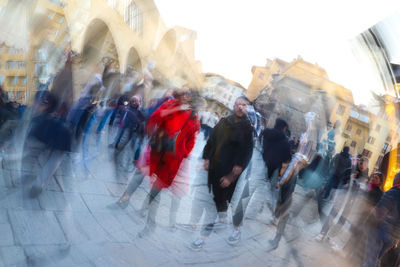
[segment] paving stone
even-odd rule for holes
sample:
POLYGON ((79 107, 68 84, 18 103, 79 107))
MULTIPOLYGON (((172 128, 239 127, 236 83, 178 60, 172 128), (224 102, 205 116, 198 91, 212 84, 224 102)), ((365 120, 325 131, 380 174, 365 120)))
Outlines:
POLYGON ((11 226, 7 223, 1 223, 0 226, 0 246, 10 246, 14 245, 14 240, 12 231, 11 226))
POLYGON ((58 244, 62 244, 66 242, 63 232, 53 212, 43 211, 39 211, 26 210, 22 211, 9 211, 10 222, 13 227, 13 231, 15 239, 17 244, 28 245, 37 245, 58 244))
POLYGON ((12 188, 14 189, 9 189, 1 190, 0 188, 0 208, 16 210, 16 209, 25 210, 40 210, 40 208, 39 203, 37 199, 31 199, 27 197, 26 198, 27 194, 26 190, 30 190, 28 188, 20 189, 22 188, 18 189, 12 188))
POLYGON ((64 232, 68 239, 68 241, 74 244, 78 244, 82 242, 93 241, 111 241, 110 236, 106 232, 97 222, 91 213, 85 212, 56 212, 57 218, 61 225, 64 232))
POLYGON ((117 198, 111 196, 103 195, 82 194, 82 197, 85 203, 91 212, 107 212, 111 211, 122 212, 130 212, 134 211, 132 207, 129 204, 127 208, 123 210, 116 206, 117 198))
POLYGON ((0 224, 3 223, 7 223, 9 222, 8 218, 7 211, 6 209, 0 209, 0 224))
POLYGON ((26 257, 24 253, 24 249, 22 247, 18 246, 2 246, 4 247, 0 247, 0 254, 2 257, 3 261, 5 265, 17 265, 26 263, 26 257))
POLYGON ((47 191, 41 194, 39 198, 39 202, 42 209, 46 210, 63 211, 88 211, 87 207, 79 194, 75 193, 67 193, 47 191))

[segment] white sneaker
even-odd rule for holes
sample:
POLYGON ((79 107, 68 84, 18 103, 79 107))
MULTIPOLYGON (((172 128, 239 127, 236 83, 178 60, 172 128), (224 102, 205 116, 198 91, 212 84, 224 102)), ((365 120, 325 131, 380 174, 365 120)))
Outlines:
POLYGON ((227 241, 229 245, 234 245, 238 244, 241 238, 241 234, 240 230, 233 229, 232 233, 229 237, 227 241))

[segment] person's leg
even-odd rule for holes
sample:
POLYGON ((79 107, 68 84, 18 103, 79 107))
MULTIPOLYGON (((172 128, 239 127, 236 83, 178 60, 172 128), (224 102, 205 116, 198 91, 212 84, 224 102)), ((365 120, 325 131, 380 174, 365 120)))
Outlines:
POLYGON ((373 232, 369 233, 369 234, 367 238, 366 245, 364 253, 363 267, 377 267, 379 262, 379 255, 383 247, 383 241, 374 230, 373 232))
POLYGON ((141 173, 137 168, 134 172, 133 176, 128 185, 124 193, 119 200, 118 203, 123 203, 128 202, 131 196, 137 189, 143 181, 144 177, 144 175, 145 174, 141 173))
POLYGON ((172 196, 171 203, 170 214, 169 219, 169 223, 170 227, 175 228, 176 222, 177 214, 180 204, 180 202, 181 198, 177 196, 172 196))
POLYGON ((157 187, 153 185, 149 194, 145 201, 148 200, 147 204, 148 210, 146 224, 143 230, 138 233, 138 237, 143 238, 154 230, 156 226, 156 222, 155 217, 158 209, 159 203, 160 202, 156 199, 162 189, 157 187))
POLYGON ((53 176, 60 165, 62 161, 64 153, 64 151, 58 150, 52 150, 47 161, 40 172, 35 181, 30 192, 30 196, 32 197, 36 197, 41 193, 49 178, 53 176))

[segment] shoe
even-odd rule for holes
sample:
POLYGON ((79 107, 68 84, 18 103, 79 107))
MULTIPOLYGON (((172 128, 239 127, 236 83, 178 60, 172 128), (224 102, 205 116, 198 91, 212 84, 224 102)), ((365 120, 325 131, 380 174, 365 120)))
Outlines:
POLYGON ((36 198, 42 193, 43 189, 42 187, 34 185, 34 187, 33 185, 30 191, 30 193, 29 193, 31 198, 36 198))
POLYGON ((123 195, 117 202, 118 206, 123 209, 124 209, 129 205, 130 197, 127 195, 123 195))
POLYGON ((138 238, 143 238, 149 236, 154 230, 154 228, 153 227, 145 226, 138 234, 138 236, 137 234, 138 238))
POLYGON ((279 223, 279 219, 275 217, 274 217, 268 221, 267 224, 270 225, 277 226, 279 223))
POLYGON ((200 238, 196 239, 192 244, 191 242, 190 248, 195 251, 199 251, 203 249, 205 242, 202 238, 200 238))
POLYGON ((178 229, 184 230, 187 231, 192 232, 196 231, 197 227, 196 225, 190 224, 177 224, 174 226, 178 229))
POLYGON ((317 235, 314 239, 314 240, 318 242, 322 242, 324 240, 325 236, 325 235, 321 233, 317 235))
POLYGON ((233 246, 238 244, 241 238, 241 234, 240 230, 233 229, 232 233, 229 237, 227 241, 228 241, 228 244, 233 246))

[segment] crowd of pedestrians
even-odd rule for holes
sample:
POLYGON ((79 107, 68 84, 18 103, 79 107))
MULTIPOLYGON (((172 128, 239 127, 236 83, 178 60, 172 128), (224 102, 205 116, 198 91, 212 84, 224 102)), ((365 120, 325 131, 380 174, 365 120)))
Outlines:
POLYGON ((276 226, 276 235, 270 239, 270 250, 276 249, 285 233, 287 222, 297 217, 304 205, 293 205, 296 186, 300 187, 306 197, 305 201, 315 200, 322 225, 320 232, 315 238, 316 242, 328 241, 335 250, 343 250, 348 258, 356 264, 366 266, 378 266, 381 262, 399 264, 398 242, 400 237, 400 174, 396 175, 392 189, 384 193, 381 189, 385 178, 381 172, 374 171, 369 177, 369 162, 367 157, 360 155, 350 155, 348 146, 344 146, 342 151, 335 154, 335 127, 328 125, 326 140, 318 140, 314 123, 317 114, 310 112, 305 115, 306 131, 296 140, 290 138, 290 124, 282 118, 277 118, 273 128, 263 126, 259 114, 244 95, 236 99, 231 115, 223 117, 209 109, 196 90, 187 86, 166 89, 162 96, 146 100, 151 91, 151 78, 133 81, 128 77, 131 73, 117 75, 110 73, 112 66, 107 63, 101 72, 93 74, 75 102, 65 95, 72 96, 72 84, 61 82, 71 76, 71 56, 46 90, 37 91, 28 107, 9 101, 0 87, 0 103, 1 149, 8 152, 13 150, 13 134, 24 138, 21 169, 34 171, 20 174, 24 189, 22 198, 36 198, 41 195, 60 166, 66 154, 76 154, 72 159, 83 171, 88 179, 92 176, 93 163, 102 160, 99 155, 103 148, 110 150, 116 181, 127 183, 126 189, 115 204, 115 208, 124 209, 135 197, 135 193, 145 179, 151 183, 150 192, 142 204, 139 214, 146 218, 145 228, 137 234, 141 239, 152 234, 157 224, 155 220, 162 190, 171 190, 173 194, 169 218, 170 227, 174 230, 195 231, 200 227, 199 237, 188 246, 194 250, 202 250, 212 232, 228 226, 228 222, 232 220, 232 232, 226 241, 233 246, 239 243, 247 209, 254 192, 260 188, 252 184, 253 180, 261 181, 269 190, 266 199, 259 208, 260 213, 267 206, 272 215, 268 223, 276 226), (201 130, 206 141, 200 161, 202 166, 196 175, 206 177, 205 197, 213 201, 207 203, 194 191, 190 221, 186 224, 178 224, 176 220, 181 198, 188 192, 190 176, 189 159, 201 130), (345 226, 349 226, 350 238, 344 247, 340 248, 333 242, 336 235, 344 230, 345 226), (37 153, 47 151, 39 166, 31 166, 37 153), (253 162, 254 155, 259 155, 264 160, 262 166, 253 162), (387 259, 387 251, 392 251, 393 259, 387 259), (240 180, 245 184, 237 193, 240 180), (204 223, 200 224, 200 219, 204 213, 204 223), (233 218, 228 218, 229 208, 233 218), (233 201, 235 193, 238 197, 233 201))

